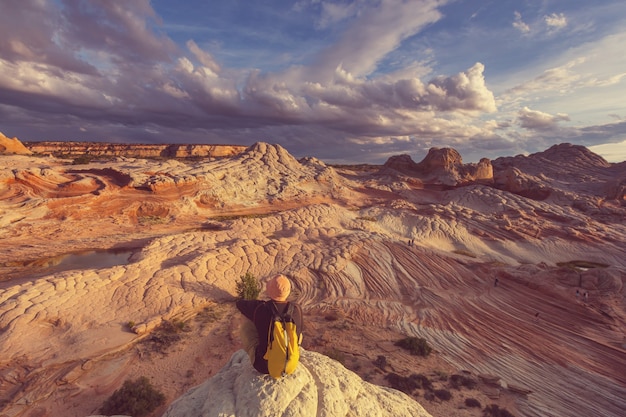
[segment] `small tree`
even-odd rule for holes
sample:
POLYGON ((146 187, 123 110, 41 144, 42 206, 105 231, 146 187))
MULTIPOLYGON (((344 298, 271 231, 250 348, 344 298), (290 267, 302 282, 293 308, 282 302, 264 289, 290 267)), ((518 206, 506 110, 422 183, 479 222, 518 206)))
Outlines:
POLYGON ((395 345, 403 348, 409 351, 413 355, 426 357, 431 353, 432 349, 428 344, 426 340, 422 338, 412 337, 408 337, 406 338, 395 342, 395 345))
POLYGON ((257 279, 249 272, 244 275, 240 276, 240 280, 236 284, 236 289, 237 295, 239 299, 253 300, 257 299, 261 291, 261 287, 257 279))
POLYGON ((143 376, 134 381, 126 380, 121 388, 115 391, 104 403, 101 408, 100 412, 106 415, 113 415, 122 414, 131 415, 134 417, 141 417, 148 414, 164 403, 165 399, 164 394, 154 388, 150 383, 147 377, 143 376))

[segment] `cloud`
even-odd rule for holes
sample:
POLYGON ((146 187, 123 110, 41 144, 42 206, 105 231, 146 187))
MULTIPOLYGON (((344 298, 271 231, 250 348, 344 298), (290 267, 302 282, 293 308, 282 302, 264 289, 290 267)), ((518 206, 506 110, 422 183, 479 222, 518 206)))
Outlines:
POLYGON ((355 16, 352 20, 346 23, 346 27, 337 42, 322 51, 317 58, 308 75, 310 79, 332 76, 335 69, 339 66, 358 77, 371 74, 377 67, 378 62, 389 53, 397 48, 403 40, 417 33, 428 25, 438 21, 442 16, 438 9, 444 2, 433 0, 425 0, 418 3, 404 0, 384 0, 380 1, 366 1, 356 2, 359 9, 349 13, 355 16))
POLYGON ((512 24, 513 27, 518 30, 522 33, 524 34, 528 34, 530 32, 530 28, 528 24, 525 23, 522 19, 521 13, 515 10, 514 15, 514 20, 512 24))
POLYGON ((548 29, 553 31, 562 29, 567 26, 567 19, 563 13, 551 13, 553 14, 544 16, 544 21, 548 27, 548 29))
POLYGON ((570 119, 568 115, 562 114, 553 115, 539 111, 529 109, 527 106, 518 112, 518 121, 521 127, 530 130, 537 130, 541 131, 548 130, 553 130, 558 128, 558 122, 563 121, 569 121, 570 119))

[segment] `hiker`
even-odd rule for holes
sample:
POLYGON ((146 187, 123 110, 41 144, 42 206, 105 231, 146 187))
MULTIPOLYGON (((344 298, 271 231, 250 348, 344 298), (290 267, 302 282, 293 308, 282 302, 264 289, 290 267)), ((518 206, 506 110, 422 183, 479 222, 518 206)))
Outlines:
POLYGON ((499 280, 497 277, 494 282, 494 287, 498 287, 497 286, 499 282, 499 280))
POLYGON ((291 291, 291 283, 285 275, 279 274, 270 279, 266 285, 266 294, 270 297, 269 301, 241 299, 236 302, 236 307, 247 319, 242 326, 240 337, 255 369, 263 374, 269 374, 268 360, 264 359, 268 348, 268 341, 273 319, 275 313, 283 315, 292 309, 292 318, 295 323, 299 345, 302 338, 303 321, 301 308, 298 304, 286 301, 291 291))

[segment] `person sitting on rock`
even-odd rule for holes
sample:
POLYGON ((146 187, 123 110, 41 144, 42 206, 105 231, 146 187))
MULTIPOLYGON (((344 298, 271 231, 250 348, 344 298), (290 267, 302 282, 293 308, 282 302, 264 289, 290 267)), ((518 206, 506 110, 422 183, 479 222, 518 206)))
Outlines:
POLYGON ((264 375, 269 373, 267 360, 263 358, 268 348, 268 334, 272 321, 273 316, 270 303, 274 304, 281 315, 286 312, 289 304, 293 304, 293 318, 296 325, 297 333, 301 341, 303 325, 301 306, 293 302, 286 302, 291 290, 291 282, 285 275, 279 274, 270 279, 266 285, 266 294, 270 297, 269 301, 240 299, 236 303, 236 308, 247 318, 242 325, 240 335, 244 348, 248 354, 255 369, 264 375))

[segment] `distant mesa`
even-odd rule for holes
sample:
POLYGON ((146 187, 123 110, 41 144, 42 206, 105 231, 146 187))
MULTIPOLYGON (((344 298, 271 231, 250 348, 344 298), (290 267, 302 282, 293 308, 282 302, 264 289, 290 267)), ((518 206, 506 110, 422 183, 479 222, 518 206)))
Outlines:
POLYGON ((156 158, 160 157, 171 158, 192 158, 196 157, 207 158, 229 157, 237 155, 246 150, 247 146, 236 145, 196 144, 132 144, 97 142, 43 141, 45 142, 25 142, 25 146, 34 153, 41 154, 48 154, 56 156, 80 156, 84 155, 117 157, 117 156, 141 158, 156 158))
POLYGON ((16 137, 12 138, 8 138, 0 131, 0 154, 17 154, 28 155, 33 153, 19 141, 16 137))

